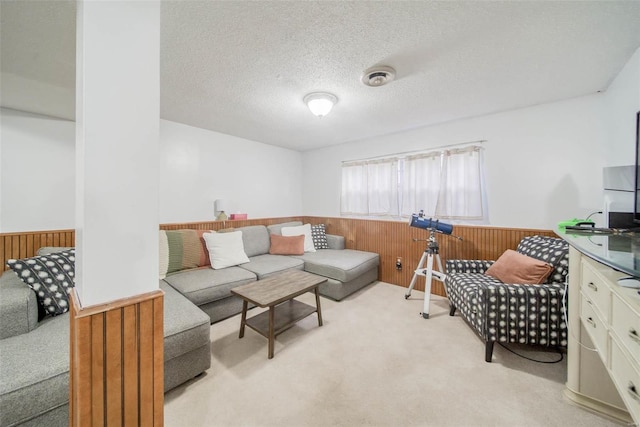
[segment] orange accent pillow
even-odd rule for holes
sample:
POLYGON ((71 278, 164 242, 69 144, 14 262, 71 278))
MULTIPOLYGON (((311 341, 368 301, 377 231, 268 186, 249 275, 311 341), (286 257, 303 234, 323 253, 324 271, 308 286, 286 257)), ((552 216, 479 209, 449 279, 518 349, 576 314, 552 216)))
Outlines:
POLYGON ((305 237, 304 235, 294 236, 283 236, 272 234, 270 235, 271 243, 269 252, 270 254, 285 255, 304 255, 304 241, 305 237))
POLYGON ((540 284, 545 282, 553 270, 553 268, 550 264, 522 254, 508 248, 499 258, 485 273, 488 275, 498 279, 504 283, 511 284, 540 284))

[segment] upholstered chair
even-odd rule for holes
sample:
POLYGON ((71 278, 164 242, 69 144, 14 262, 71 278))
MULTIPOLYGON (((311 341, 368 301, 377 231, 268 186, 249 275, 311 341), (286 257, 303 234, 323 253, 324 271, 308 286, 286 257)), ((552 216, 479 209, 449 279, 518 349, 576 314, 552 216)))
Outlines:
POLYGON ((515 283, 504 283, 500 280, 484 273, 496 262, 483 260, 447 260, 445 285, 450 302, 450 315, 454 316, 457 309, 466 322, 473 328, 485 343, 485 361, 491 362, 495 342, 526 344, 565 348, 567 344, 566 304, 565 298, 568 269, 568 244, 561 239, 543 236, 530 236, 522 239, 517 248, 517 253, 551 264, 551 271, 547 279, 541 284, 515 283))

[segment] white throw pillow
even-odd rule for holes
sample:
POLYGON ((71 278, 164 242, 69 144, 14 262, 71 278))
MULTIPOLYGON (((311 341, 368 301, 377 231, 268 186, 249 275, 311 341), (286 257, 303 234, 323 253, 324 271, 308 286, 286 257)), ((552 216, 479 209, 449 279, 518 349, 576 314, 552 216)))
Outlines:
POLYGON ((217 232, 207 233, 203 233, 203 237, 205 241, 208 250, 212 268, 215 269, 220 269, 245 263, 250 262, 244 250, 241 230, 236 232, 215 233, 217 232))
POLYGON ((282 236, 295 236, 304 235, 304 252, 316 252, 312 237, 311 224, 305 224, 301 226, 285 227, 281 229, 282 236))

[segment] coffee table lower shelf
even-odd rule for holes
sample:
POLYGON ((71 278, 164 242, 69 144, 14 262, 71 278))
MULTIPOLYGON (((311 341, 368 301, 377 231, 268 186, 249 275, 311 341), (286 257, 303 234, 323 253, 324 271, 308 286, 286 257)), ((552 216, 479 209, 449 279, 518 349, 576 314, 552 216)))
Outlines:
MULTIPOLYGON (((298 321, 316 312, 317 308, 293 299, 292 299, 275 306, 274 311, 274 324, 273 331, 274 337, 291 327, 298 321)), ((269 320, 270 310, 268 310, 246 320, 246 325, 268 339, 269 337, 269 320)))
POLYGON ((231 289, 231 293, 240 297, 243 301, 239 338, 243 338, 246 325, 268 339, 268 359, 274 358, 275 336, 281 333, 303 318, 315 312, 318 317, 318 325, 322 327, 322 318, 319 293, 318 289, 319 285, 326 282, 327 278, 299 270, 291 270, 231 289), (314 291, 316 306, 314 307, 296 300, 294 298, 310 291, 314 291), (259 314, 247 320, 248 302, 263 308, 268 307, 268 311, 259 314))

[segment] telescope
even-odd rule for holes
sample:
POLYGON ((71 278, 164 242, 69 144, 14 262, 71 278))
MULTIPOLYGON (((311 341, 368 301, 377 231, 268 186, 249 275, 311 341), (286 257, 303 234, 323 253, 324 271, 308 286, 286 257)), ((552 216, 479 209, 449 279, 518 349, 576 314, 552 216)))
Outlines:
POLYGON ((430 218, 425 218, 422 209, 419 214, 412 214, 409 225, 413 227, 429 230, 433 230, 445 234, 450 235, 453 231, 453 225, 451 224, 443 223, 438 220, 434 220, 430 218))

